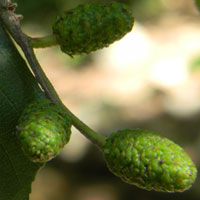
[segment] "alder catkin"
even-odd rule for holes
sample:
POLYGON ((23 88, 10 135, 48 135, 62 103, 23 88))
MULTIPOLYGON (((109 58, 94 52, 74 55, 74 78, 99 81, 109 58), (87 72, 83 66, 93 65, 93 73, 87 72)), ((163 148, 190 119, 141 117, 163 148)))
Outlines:
POLYGON ((104 148, 104 157, 106 161, 107 165, 111 172, 122 179, 125 183, 133 184, 148 190, 152 190, 167 192, 181 192, 185 190, 189 189, 195 180, 197 174, 197 170, 194 164, 190 158, 187 154, 181 147, 170 140, 166 138, 160 136, 148 131, 141 130, 141 129, 132 130, 126 129, 128 130, 122 130, 111 134, 107 139, 106 144, 104 148))
POLYGON ((22 147, 22 149, 29 159, 35 162, 46 162, 54 157, 61 151, 65 144, 69 141, 71 133, 71 121, 58 105, 53 104, 53 103, 46 99, 44 100, 38 100, 27 106, 21 116, 17 128, 17 137, 18 137, 22 147))
POLYGON ((80 5, 73 9, 69 10, 63 14, 57 17, 55 22, 52 27, 53 28, 53 32, 56 37, 57 41, 60 45, 62 51, 72 56, 86 53, 87 54, 91 52, 108 46, 115 41, 120 39, 127 33, 132 29, 134 22, 134 18, 132 13, 130 9, 124 4, 116 2, 106 3, 98 2, 100 3, 91 3, 80 5))

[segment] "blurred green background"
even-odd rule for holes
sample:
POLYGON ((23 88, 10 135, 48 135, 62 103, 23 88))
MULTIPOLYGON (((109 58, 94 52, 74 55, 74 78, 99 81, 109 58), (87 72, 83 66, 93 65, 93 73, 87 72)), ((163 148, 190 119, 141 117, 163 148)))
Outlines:
MULTIPOLYGON (((135 16, 135 26, 132 32, 120 41, 115 43, 108 48, 95 52, 89 55, 70 57, 62 53, 58 47, 36 50, 37 57, 45 71, 55 87, 63 101, 73 112, 94 129, 105 135, 117 130, 125 128, 142 128, 150 130, 173 140, 185 149, 199 168, 200 164, 200 71, 200 16, 192 0, 120 0, 130 6, 135 16)), ((106 167, 101 153, 98 148, 91 143, 74 128, 71 140, 60 155, 51 161, 43 168, 38 173, 32 188, 31 200, 130 200, 135 199, 146 200, 167 199, 178 200, 200 200, 200 183, 199 176, 191 189, 183 193, 170 194, 144 190, 124 183, 118 178, 111 174, 106 167)), ((24 16, 22 23, 24 32, 32 36, 40 36, 51 33, 51 23, 59 13, 76 6, 81 3, 94 2, 85 0, 17 0, 18 7, 16 12, 24 16)))
MULTIPOLYGON (((66 0, 33 0, 35 1, 29 0, 15 0, 19 5, 17 9, 17 12, 21 13, 25 17, 23 22, 26 23, 33 23, 40 24, 43 28, 48 28, 52 21, 56 16, 58 13, 77 6, 77 5, 90 2, 110 2, 113 0, 66 0)), ((168 8, 166 8, 166 5, 168 1, 156 0, 152 1, 144 0, 118 0, 118 2, 122 2, 132 7, 134 13, 137 20, 141 21, 145 21, 155 19, 161 15, 166 12, 168 12, 168 8)), ((182 12, 184 10, 180 11, 178 12, 182 12)))

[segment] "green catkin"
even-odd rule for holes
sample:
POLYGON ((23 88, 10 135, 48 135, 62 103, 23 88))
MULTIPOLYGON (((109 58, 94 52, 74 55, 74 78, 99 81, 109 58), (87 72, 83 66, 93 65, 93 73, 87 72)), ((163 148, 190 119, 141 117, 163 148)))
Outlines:
POLYGON ((91 52, 108 46, 115 41, 120 39, 127 33, 131 31, 134 23, 134 18, 130 9, 124 4, 116 2, 108 3, 104 3, 100 2, 98 3, 90 3, 77 6, 77 7, 66 12, 60 16, 58 16, 55 22, 52 27, 54 35, 56 36, 57 42, 61 45, 61 50, 71 56, 78 55, 86 53, 87 54, 91 52))
POLYGON ((55 157, 61 150, 68 141, 69 141, 71 133, 71 121, 58 105, 53 104, 53 103, 46 99, 44 100, 38 100, 27 106, 21 116, 17 128, 17 135, 21 144, 22 149, 27 156, 34 162, 46 162, 51 159, 55 157))
POLYGON ((122 179, 125 183, 133 184, 141 188, 149 190, 153 190, 166 192, 181 192, 190 188, 196 178, 197 170, 194 164, 190 158, 184 150, 179 146, 170 140, 166 138, 162 137, 151 132, 139 129, 133 130, 126 129, 128 130, 122 130, 111 134, 107 139, 106 144, 104 148, 104 157, 108 167, 111 172, 122 179))

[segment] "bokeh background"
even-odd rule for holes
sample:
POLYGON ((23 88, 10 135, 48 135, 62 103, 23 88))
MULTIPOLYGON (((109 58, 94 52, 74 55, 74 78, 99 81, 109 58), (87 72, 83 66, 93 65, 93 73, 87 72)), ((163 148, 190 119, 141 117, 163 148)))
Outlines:
MULTIPOLYGON (((120 0, 129 5, 133 11, 135 18, 135 25, 131 33, 127 34, 123 39, 115 43, 108 48, 95 52, 89 55, 70 57, 62 53, 58 47, 35 50, 38 59, 66 106, 81 119, 91 127, 106 136, 115 131, 126 128, 141 128, 153 131, 174 141, 182 146, 188 153, 199 168, 200 164, 200 44, 200 15, 192 0, 120 0)), ((107 169, 101 153, 98 148, 89 141, 73 127, 71 141, 66 146, 60 155, 51 161, 38 172, 32 187, 31 200, 130 200, 135 199, 146 200, 167 199, 178 200, 200 200, 200 181, 199 176, 191 189, 183 193, 162 193, 144 190, 124 183, 118 178, 111 174, 107 169)), ((46 35, 51 33, 51 23, 59 13, 83 3, 90 2, 87 0, 18 0, 17 13, 25 15, 22 24, 24 32, 34 37, 46 35)))

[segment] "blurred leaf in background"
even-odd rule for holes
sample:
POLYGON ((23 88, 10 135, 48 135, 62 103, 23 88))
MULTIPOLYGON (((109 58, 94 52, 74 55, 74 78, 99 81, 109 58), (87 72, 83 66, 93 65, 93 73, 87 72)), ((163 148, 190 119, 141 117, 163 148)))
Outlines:
POLYGON ((200 0, 195 0, 196 5, 198 9, 199 11, 200 9, 200 0))
POLYGON ((154 1, 146 0, 119 0, 119 2, 125 3, 130 5, 131 6, 132 6, 133 11, 134 15, 138 22, 139 21, 147 21, 155 19, 164 11, 163 3, 162 0, 152 0, 154 1))
POLYGON ((189 69, 191 72, 195 72, 200 70, 200 56, 196 56, 198 57, 194 57, 190 62, 189 65, 189 69))
MULTIPOLYGON (((51 24, 54 19, 59 13, 71 8, 72 8, 80 4, 83 4, 89 2, 102 2, 106 0, 69 0, 68 1, 62 0, 16 0, 16 3, 18 3, 17 13, 23 14, 24 18, 23 22, 26 23, 38 23, 43 26, 46 27, 46 26, 51 24)), ((146 0, 115 0, 129 5, 133 7, 133 11, 135 16, 138 20, 148 20, 152 18, 157 16, 164 10, 162 0, 156 0, 152 1, 146 0)), ((113 0, 107 0, 105 1, 108 2, 113 0)))
POLYGON ((27 23, 38 23, 42 25, 44 25, 50 23, 57 13, 59 13, 61 9, 63 4, 63 0, 21 0, 16 0, 16 3, 18 3, 17 11, 16 12, 21 14, 25 17, 24 18, 22 22, 27 23))
POLYGON ((14 2, 18 3, 18 7, 16 12, 21 14, 24 16, 23 23, 28 23, 39 24, 44 28, 45 28, 50 25, 55 18, 59 13, 76 6, 81 3, 86 3, 92 0, 67 0, 69 1, 61 0, 17 0, 14 2))

